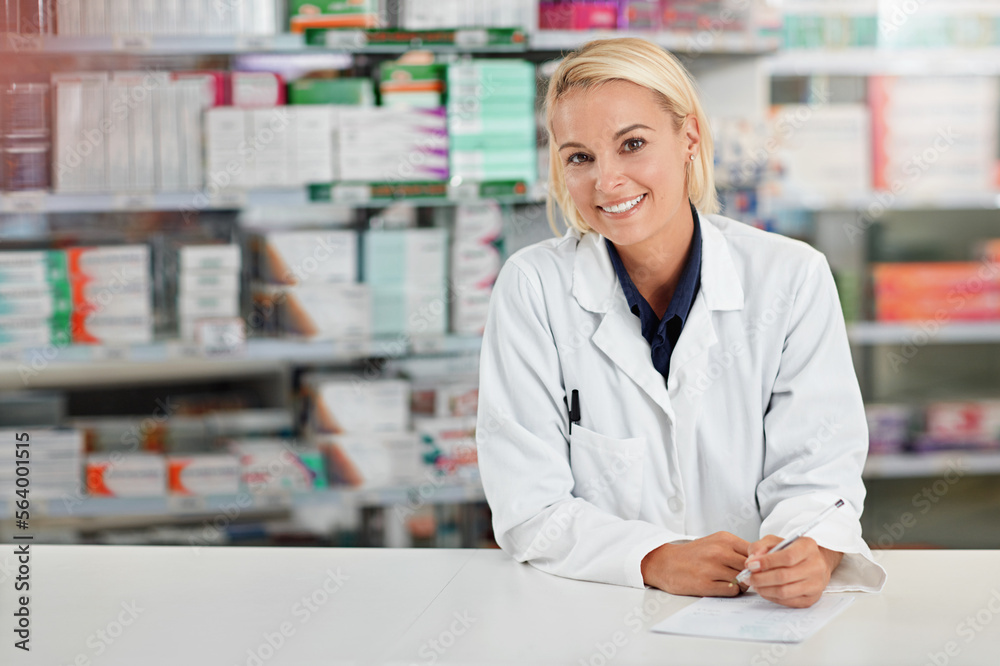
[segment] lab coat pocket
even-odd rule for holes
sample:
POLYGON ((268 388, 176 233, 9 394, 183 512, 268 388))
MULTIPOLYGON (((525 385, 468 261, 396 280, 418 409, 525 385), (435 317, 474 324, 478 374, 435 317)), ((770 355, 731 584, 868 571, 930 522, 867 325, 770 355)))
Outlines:
POLYGON ((643 475, 645 442, 643 438, 614 439, 574 424, 570 441, 570 464, 575 483, 573 494, 608 512, 625 519, 637 519, 640 507, 643 475))

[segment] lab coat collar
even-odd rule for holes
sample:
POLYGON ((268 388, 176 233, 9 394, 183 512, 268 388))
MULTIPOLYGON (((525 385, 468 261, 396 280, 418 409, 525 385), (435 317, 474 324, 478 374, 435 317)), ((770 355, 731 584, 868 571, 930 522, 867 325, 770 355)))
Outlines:
MULTIPOLYGON (((582 308, 592 312, 604 314, 608 312, 621 290, 602 236, 593 231, 582 235, 574 229, 569 234, 580 238, 574 264, 572 293, 582 308)), ((725 238, 710 216, 700 215, 703 247, 700 291, 709 310, 741 310, 744 303, 744 291, 725 238)))

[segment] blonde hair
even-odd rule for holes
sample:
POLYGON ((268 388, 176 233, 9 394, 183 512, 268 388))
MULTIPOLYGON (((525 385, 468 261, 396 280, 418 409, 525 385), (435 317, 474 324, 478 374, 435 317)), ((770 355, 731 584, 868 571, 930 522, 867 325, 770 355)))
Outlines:
POLYGON ((697 121, 700 132, 700 148, 687 173, 688 196, 697 209, 706 214, 718 212, 718 202, 714 184, 713 145, 709 124, 696 93, 694 84, 688 72, 675 57, 657 45, 640 38, 595 39, 565 57, 550 80, 545 100, 550 162, 549 193, 547 208, 549 224, 558 235, 562 233, 557 227, 554 203, 558 205, 568 223, 582 233, 590 231, 571 198, 564 177, 564 167, 558 155, 558 150, 552 137, 552 117, 555 104, 561 97, 572 90, 593 88, 608 81, 627 81, 649 89, 659 98, 663 109, 672 116, 675 131, 680 131, 686 118, 693 115, 697 121))

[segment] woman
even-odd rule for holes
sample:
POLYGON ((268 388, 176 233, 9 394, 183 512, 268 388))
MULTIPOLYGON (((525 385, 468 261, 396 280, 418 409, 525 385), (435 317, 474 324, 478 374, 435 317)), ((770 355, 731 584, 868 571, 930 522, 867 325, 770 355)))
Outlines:
POLYGON ((865 492, 860 476, 867 450, 866 422, 834 283, 824 256, 803 243, 763 232, 717 215, 710 129, 685 69, 661 48, 639 39, 595 40, 564 59, 549 84, 546 106, 551 161, 550 192, 570 227, 564 236, 523 249, 507 261, 495 286, 482 349, 478 447, 479 463, 499 545, 517 559, 559 576, 639 587, 648 585, 681 595, 732 596, 747 588, 734 580, 745 566, 753 570, 749 583, 764 597, 793 608, 813 605, 825 589, 878 591, 886 578, 862 539, 859 520, 865 492), (768 549, 840 497, 846 505, 788 549, 768 554, 768 549))

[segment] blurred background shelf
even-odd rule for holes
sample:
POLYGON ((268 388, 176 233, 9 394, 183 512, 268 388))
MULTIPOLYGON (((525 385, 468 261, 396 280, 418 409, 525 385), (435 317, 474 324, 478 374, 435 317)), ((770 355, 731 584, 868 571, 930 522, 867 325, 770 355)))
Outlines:
POLYGON ((984 452, 955 451, 951 452, 883 454, 870 454, 865 465, 864 479, 893 479, 941 476, 950 471, 957 470, 961 475, 980 476, 1000 474, 1000 451, 984 452))
POLYGON ((1000 343, 1000 322, 955 322, 945 323, 935 330, 933 322, 922 323, 918 322, 896 323, 872 322, 856 322, 848 324, 848 336, 853 343, 863 345, 886 345, 915 344, 921 346, 928 344, 955 344, 1000 343))
POLYGON ((127 384, 131 382, 246 376, 279 371, 297 365, 351 364, 370 358, 395 358, 430 355, 476 354, 481 347, 482 337, 456 335, 424 337, 402 336, 355 341, 301 341, 277 339, 249 340, 244 351, 230 355, 208 355, 190 343, 167 341, 146 345, 75 345, 45 349, 7 350, 0 354, 0 390, 62 386, 127 384))
POLYGON ((796 195, 783 195, 775 197, 766 197, 766 203, 773 209, 785 209, 815 211, 862 211, 875 218, 886 210, 961 210, 1000 209, 1000 192, 964 193, 941 193, 930 195, 908 195, 895 196, 888 192, 869 192, 848 196, 837 196, 804 193, 796 195))
POLYGON ((563 51, 575 49, 593 39, 623 37, 637 37, 652 41, 670 51, 685 54, 699 54, 761 55, 776 51, 780 45, 780 38, 746 33, 701 31, 695 32, 604 31, 598 30, 581 31, 577 30, 539 30, 530 37, 530 44, 533 49, 543 51, 563 51))
POLYGON ((905 75, 935 76, 968 75, 995 76, 1000 74, 1000 48, 992 46, 980 48, 896 49, 886 48, 800 49, 787 49, 766 58, 763 65, 772 76, 829 75, 840 76, 905 75))
POLYGON ((419 183, 340 183, 277 189, 224 190, 217 193, 197 192, 93 194, 66 194, 44 191, 0 192, 0 212, 13 214, 169 211, 187 213, 217 210, 238 210, 257 207, 290 208, 336 204, 363 208, 381 207, 400 202, 411 202, 416 205, 435 206, 489 200, 505 203, 536 203, 544 200, 544 186, 537 183, 519 183, 467 182, 441 183, 431 188, 419 183))
MULTIPOLYGON (((371 507, 418 506, 478 502, 486 501, 481 484, 429 478, 422 482, 407 486, 376 488, 333 488, 305 493, 274 492, 257 494, 246 492, 237 495, 181 496, 134 498, 90 497, 32 500, 32 517, 29 523, 46 521, 50 519, 144 518, 157 519, 211 519, 216 516, 230 516, 230 521, 236 517, 288 511, 293 508, 329 506, 371 507)), ((12 502, 0 502, 0 520, 11 520, 13 508, 12 502)))

